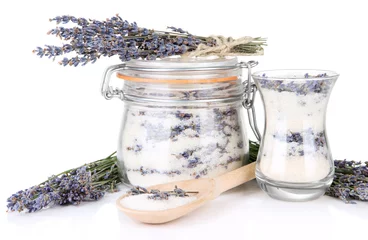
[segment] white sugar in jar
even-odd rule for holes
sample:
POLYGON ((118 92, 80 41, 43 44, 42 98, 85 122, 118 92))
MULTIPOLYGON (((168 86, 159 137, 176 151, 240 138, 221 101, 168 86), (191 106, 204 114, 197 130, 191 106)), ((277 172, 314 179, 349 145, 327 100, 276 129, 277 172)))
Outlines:
POLYGON ((117 154, 119 167, 122 180, 133 185, 148 186, 174 181, 217 176, 240 167, 248 161, 249 146, 242 104, 245 97, 245 85, 241 79, 241 70, 236 58, 219 58, 213 59, 205 58, 187 59, 176 58, 164 60, 152 61, 135 60, 126 64, 110 67, 105 77, 108 82, 103 85, 103 95, 108 99, 115 96, 119 97, 124 101, 123 117, 120 134, 117 154), (114 89, 108 87, 112 73, 116 73, 116 80, 123 84, 120 88, 114 89))

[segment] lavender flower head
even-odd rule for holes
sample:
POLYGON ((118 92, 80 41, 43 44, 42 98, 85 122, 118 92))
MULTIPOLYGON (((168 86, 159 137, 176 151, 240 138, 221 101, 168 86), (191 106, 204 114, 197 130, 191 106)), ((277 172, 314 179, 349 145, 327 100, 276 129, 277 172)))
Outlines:
POLYGON ((63 205, 70 204, 77 205, 86 200, 97 200, 104 196, 104 192, 93 188, 92 185, 92 176, 90 171, 87 171, 85 166, 75 170, 68 175, 63 175, 60 177, 51 177, 46 183, 41 186, 37 185, 25 190, 17 192, 7 199, 8 204, 7 205, 8 211, 17 211, 21 212, 23 211, 34 212, 55 205, 63 205))

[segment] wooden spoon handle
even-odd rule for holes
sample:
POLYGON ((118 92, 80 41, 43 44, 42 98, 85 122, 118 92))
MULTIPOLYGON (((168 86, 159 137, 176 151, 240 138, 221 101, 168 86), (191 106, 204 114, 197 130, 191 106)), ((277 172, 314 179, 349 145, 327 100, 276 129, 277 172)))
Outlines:
POLYGON ((235 170, 214 178, 214 180, 216 184, 215 186, 214 197, 216 197, 222 193, 226 191, 242 184, 255 178, 255 172, 256 162, 253 162, 235 170))

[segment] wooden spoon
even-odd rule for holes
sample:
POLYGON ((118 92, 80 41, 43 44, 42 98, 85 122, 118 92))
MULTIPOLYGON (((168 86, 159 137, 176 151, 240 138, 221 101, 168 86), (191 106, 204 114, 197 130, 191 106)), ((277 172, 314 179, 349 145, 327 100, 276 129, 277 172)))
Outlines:
POLYGON ((214 178, 193 179, 193 180, 180 181, 169 183, 152 186, 146 189, 149 191, 152 189, 157 189, 161 191, 172 191, 176 186, 186 191, 194 191, 199 193, 194 195, 197 199, 185 205, 165 210, 153 211, 143 211, 126 208, 120 203, 123 198, 131 196, 129 193, 121 196, 117 199, 116 204, 118 209, 130 217, 143 223, 158 224, 165 223, 181 217, 189 213, 198 208, 210 200, 214 199, 222 193, 226 191, 242 184, 255 178, 255 163, 252 163, 235 170, 214 178))

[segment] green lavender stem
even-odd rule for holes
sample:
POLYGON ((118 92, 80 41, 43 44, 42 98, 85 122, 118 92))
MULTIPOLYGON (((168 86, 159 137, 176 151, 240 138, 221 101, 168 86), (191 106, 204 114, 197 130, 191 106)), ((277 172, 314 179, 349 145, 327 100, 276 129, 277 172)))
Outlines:
POLYGON ((37 185, 42 187, 46 182, 55 178, 62 175, 70 175, 70 173, 86 165, 87 171, 92 172, 93 179, 92 186, 98 188, 107 189, 113 191, 115 191, 118 184, 121 182, 118 174, 116 151, 107 157, 75 168, 64 171, 56 175, 54 175, 47 180, 37 185))
POLYGON ((249 161, 251 162, 255 162, 257 159, 258 152, 259 148, 259 144, 258 142, 250 141, 249 142, 249 161))

